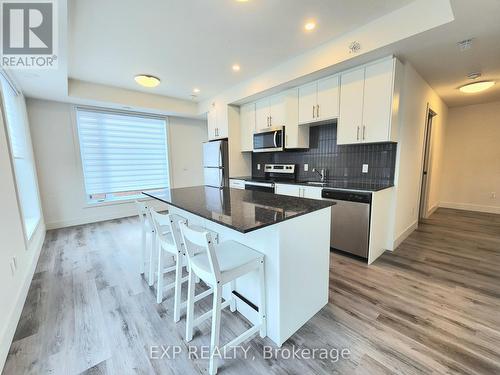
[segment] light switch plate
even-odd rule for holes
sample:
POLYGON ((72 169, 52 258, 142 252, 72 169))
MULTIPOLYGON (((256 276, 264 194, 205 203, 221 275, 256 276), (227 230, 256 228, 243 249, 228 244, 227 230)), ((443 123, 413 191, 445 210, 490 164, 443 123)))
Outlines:
POLYGON ((306 173, 309 169, 308 164, 304 164, 304 170, 306 173))
POLYGON ((368 173, 368 164, 363 164, 362 167, 362 173, 368 173))
POLYGON ((257 164, 257 169, 260 170, 261 169, 261 165, 259 164, 257 164))

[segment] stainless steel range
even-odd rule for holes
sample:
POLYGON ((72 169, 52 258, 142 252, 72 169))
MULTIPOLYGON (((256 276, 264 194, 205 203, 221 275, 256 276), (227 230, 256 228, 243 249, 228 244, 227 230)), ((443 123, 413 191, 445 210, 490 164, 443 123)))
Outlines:
POLYGON ((296 177, 296 164, 265 164, 264 167, 265 177, 260 179, 247 180, 245 183, 245 190, 256 190, 270 192, 274 194, 275 182, 295 181, 296 177))

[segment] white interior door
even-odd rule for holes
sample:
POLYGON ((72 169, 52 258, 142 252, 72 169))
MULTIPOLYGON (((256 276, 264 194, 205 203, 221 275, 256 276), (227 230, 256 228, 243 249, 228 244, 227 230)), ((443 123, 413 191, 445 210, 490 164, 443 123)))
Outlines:
POLYGON ((299 87, 298 92, 298 107, 299 123, 304 124, 310 123, 315 121, 315 107, 317 104, 317 82, 316 82, 299 87))
POLYGON ((337 127, 337 144, 351 144, 361 142, 362 119, 363 103, 364 73, 364 68, 362 68, 345 73, 341 75, 340 100, 340 108, 339 119, 337 127))
POLYGON ((393 77, 394 63, 394 59, 389 59, 366 67, 365 76, 363 114, 363 142, 383 142, 389 140, 390 125, 392 110, 393 77))

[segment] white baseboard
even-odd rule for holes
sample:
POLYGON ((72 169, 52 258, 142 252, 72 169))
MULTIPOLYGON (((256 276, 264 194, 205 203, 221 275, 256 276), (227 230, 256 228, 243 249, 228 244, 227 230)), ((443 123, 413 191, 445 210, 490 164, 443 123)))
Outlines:
POLYGON ((463 210, 480 212, 489 213, 500 214, 500 207, 498 206, 475 205, 475 204, 462 203, 444 202, 440 202, 439 207, 463 210))
POLYGON ((110 215, 99 215, 74 219, 51 222, 48 222, 46 225, 47 230, 57 229, 62 228, 80 225, 99 222, 116 219, 137 215, 136 211, 131 211, 127 213, 116 214, 110 215))
POLYGON ((8 319, 0 341, 0 373, 5 365, 5 363, 10 347, 23 309, 34 274, 43 245, 45 239, 46 229, 42 221, 37 229, 33 238, 33 242, 31 242, 27 251, 34 251, 34 254, 26 276, 22 284, 16 299, 15 305, 8 319))
POLYGON ((402 233, 398 235, 394 241, 393 246, 393 250, 397 248, 408 236, 410 236, 413 231, 417 229, 418 225, 418 221, 416 221, 413 223, 405 229, 402 233))
POLYGON ((429 209, 428 214, 428 216, 430 216, 440 207, 439 203, 429 209))

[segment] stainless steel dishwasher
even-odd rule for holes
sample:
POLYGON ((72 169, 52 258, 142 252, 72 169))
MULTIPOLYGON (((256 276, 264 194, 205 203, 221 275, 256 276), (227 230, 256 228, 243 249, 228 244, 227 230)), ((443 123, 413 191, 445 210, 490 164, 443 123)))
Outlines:
POLYGON ((350 253, 364 258, 368 258, 370 223, 371 199, 371 193, 328 189, 322 189, 322 198, 332 200, 337 203, 332 206, 330 246, 335 249, 350 253))

